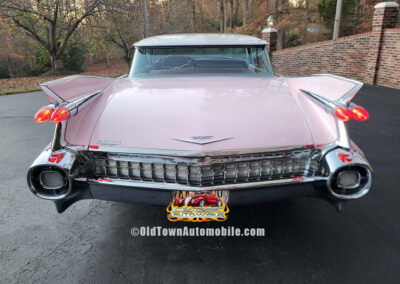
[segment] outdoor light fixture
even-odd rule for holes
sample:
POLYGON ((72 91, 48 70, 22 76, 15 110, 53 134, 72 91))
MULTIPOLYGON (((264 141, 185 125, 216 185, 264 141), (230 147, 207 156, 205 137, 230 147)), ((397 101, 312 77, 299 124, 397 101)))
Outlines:
POLYGON ((272 15, 270 15, 267 19, 267 23, 269 28, 272 28, 274 21, 274 19, 272 15))

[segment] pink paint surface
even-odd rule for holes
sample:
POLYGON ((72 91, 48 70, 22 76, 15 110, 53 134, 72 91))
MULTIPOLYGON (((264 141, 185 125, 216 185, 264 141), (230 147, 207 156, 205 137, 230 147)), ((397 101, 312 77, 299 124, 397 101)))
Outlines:
POLYGON ((76 145, 103 145, 98 141, 116 141, 121 144, 112 146, 117 152, 119 147, 130 148, 183 150, 206 152, 226 150, 238 150, 331 143, 335 141, 337 136, 334 117, 298 90, 305 89, 332 100, 337 99, 354 87, 353 83, 334 78, 320 77, 293 78, 215 77, 183 77, 140 79, 120 79, 100 83, 90 78, 79 78, 76 87, 71 88, 74 82, 51 88, 61 96, 74 97, 72 89, 81 94, 94 86, 105 88, 104 93, 82 111, 68 121, 65 137, 68 143, 76 145), (211 136, 215 139, 233 138, 227 140, 204 145, 200 145, 178 141, 173 139, 192 139, 193 136, 211 136))

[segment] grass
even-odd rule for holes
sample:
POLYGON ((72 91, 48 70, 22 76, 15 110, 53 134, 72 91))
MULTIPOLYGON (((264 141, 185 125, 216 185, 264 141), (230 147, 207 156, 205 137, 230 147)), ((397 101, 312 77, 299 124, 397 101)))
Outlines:
POLYGON ((30 92, 39 91, 42 89, 38 86, 34 86, 32 87, 22 88, 18 88, 2 90, 0 92, 0 96, 5 95, 7 95, 21 93, 30 92))

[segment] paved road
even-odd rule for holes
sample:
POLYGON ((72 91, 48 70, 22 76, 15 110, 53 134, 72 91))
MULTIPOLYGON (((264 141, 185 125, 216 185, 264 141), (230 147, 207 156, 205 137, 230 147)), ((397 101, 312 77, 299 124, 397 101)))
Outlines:
MULTIPOLYGON (((398 283, 400 278, 400 153, 400 91, 374 86, 363 88, 355 101, 370 110, 371 118, 367 123, 350 123, 350 130, 354 139, 366 153, 375 171, 375 182, 372 192, 361 200, 350 203, 340 215, 329 204, 319 200, 307 199, 248 207, 233 208, 225 226, 266 228, 267 236, 263 238, 158 238, 132 237, 129 230, 135 226, 160 226, 171 227, 184 225, 167 222, 163 208, 98 201, 82 201, 75 204, 63 214, 57 214, 52 203, 34 197, 27 188, 25 175, 27 168, 51 137, 53 128, 50 123, 39 125, 32 122, 32 116, 37 109, 47 103, 47 98, 41 92, 0 97, 0 275, 0 283, 33 282, 47 283, 66 282, 94 282, 98 283, 137 282, 159 283, 163 282, 210 283, 219 282, 244 283, 259 281, 273 283, 398 283)), ((210 223, 199 226, 219 226, 222 224, 210 223)))

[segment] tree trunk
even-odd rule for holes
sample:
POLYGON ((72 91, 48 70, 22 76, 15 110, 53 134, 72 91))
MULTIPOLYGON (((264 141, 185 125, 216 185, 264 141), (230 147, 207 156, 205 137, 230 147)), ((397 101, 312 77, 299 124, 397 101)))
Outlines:
POLYGON ((238 16, 239 12, 239 0, 234 0, 235 3, 234 4, 235 9, 234 16, 234 25, 238 24, 237 23, 238 16))
POLYGON ((147 37, 149 33, 149 15, 148 0, 143 0, 144 14, 144 37, 147 37))
POLYGON ((110 62, 109 53, 110 52, 106 51, 106 68, 110 68, 110 62))
POLYGON ((227 28, 227 0, 223 0, 224 17, 224 32, 226 32, 227 28))
POLYGON ((244 27, 247 23, 248 6, 248 0, 244 0, 243 5, 243 25, 244 27))
POLYGON ((303 37, 302 41, 303 45, 307 43, 307 36, 308 22, 309 6, 309 0, 305 0, 305 15, 304 20, 303 33, 303 37))
POLYGON ((54 71, 58 71, 63 69, 63 65, 61 60, 55 53, 51 53, 50 55, 51 59, 51 64, 53 72, 54 71))
POLYGON ((282 50, 284 48, 285 36, 285 29, 283 28, 278 30, 277 43, 277 50, 282 50))
POLYGON ((202 1, 199 2, 199 8, 200 22, 201 28, 200 27, 201 31, 204 27, 204 19, 203 10, 202 1))
POLYGON ((225 23, 224 18, 224 0, 220 0, 220 6, 219 4, 220 8, 219 10, 220 18, 220 32, 223 33, 224 33, 224 21, 225 23))
POLYGON ((231 31, 233 29, 234 17, 234 7, 233 3, 234 4, 233 0, 230 0, 230 27, 231 31))
POLYGON ((197 30, 196 15, 196 11, 195 0, 192 0, 192 23, 193 29, 192 27, 193 32, 195 32, 196 34, 197 30))
POLYGON ((342 8, 342 0, 337 0, 336 10, 335 17, 334 27, 333 34, 333 40, 335 40, 339 37, 340 31, 341 20, 342 8))
POLYGON ((124 60, 128 67, 129 68, 130 68, 131 62, 130 58, 129 57, 129 51, 124 51, 125 55, 124 53, 124 60))
POLYGON ((360 18, 359 20, 360 12, 359 14, 360 8, 359 10, 360 6, 360 2, 359 0, 355 0, 354 17, 354 22, 353 33, 355 34, 357 33, 357 29, 359 22, 360 18))

